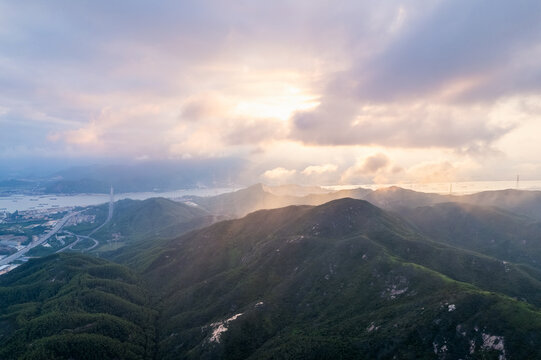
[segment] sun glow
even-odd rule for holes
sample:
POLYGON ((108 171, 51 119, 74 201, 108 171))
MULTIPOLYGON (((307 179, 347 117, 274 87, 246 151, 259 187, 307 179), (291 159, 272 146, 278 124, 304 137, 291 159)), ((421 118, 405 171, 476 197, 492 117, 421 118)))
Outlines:
POLYGON ((288 94, 264 97, 250 101, 241 101, 234 107, 234 113, 239 116, 245 117, 268 118, 273 118, 281 120, 285 122, 297 111, 308 110, 316 108, 319 104, 316 97, 311 95, 300 93, 295 94, 288 94))

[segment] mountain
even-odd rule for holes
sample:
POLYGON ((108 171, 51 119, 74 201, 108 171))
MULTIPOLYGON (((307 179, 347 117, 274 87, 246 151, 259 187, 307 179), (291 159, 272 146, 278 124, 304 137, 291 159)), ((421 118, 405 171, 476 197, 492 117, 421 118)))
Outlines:
POLYGON ((197 207, 163 198, 150 198, 143 201, 127 199, 116 202, 113 217, 109 223, 96 233, 96 236, 105 236, 106 234, 117 233, 125 237, 135 237, 164 236, 178 235, 183 232, 208 225, 213 222, 214 217, 207 212, 197 207))
POLYGON ((301 187, 289 185, 285 186, 273 187, 261 184, 258 184, 233 192, 210 197, 189 197, 190 200, 212 213, 234 217, 243 216, 251 212, 263 209, 272 209, 292 205, 310 205, 317 206, 336 199, 349 198, 366 200, 382 208, 389 210, 396 210, 406 208, 411 208, 449 201, 447 197, 443 195, 417 192, 396 187, 385 188, 374 191, 363 188, 335 191, 327 191, 321 188, 301 187))
MULTIPOLYGON (((113 215, 109 222, 92 234, 93 238, 97 239, 101 244, 93 250, 100 252, 117 249, 119 247, 139 241, 151 242, 159 238, 168 238, 178 236, 186 232, 209 225, 220 218, 210 214, 199 207, 163 198, 151 198, 144 200, 136 200, 126 199, 115 202, 113 215)), ((83 223, 76 226, 68 227, 67 230, 80 235, 89 235, 101 224, 105 222, 108 212, 108 204, 92 207, 83 214, 96 216, 94 223, 83 223)))
POLYGON ((402 212, 401 215, 412 223, 418 230, 434 240, 480 253, 492 256, 501 260, 519 263, 524 263, 541 269, 541 223, 525 216, 521 216, 495 207, 484 207, 460 203, 443 203, 431 206, 421 207, 402 212))
POLYGON ((507 189, 509 190, 491 191, 486 191, 460 197, 456 197, 455 202, 463 202, 483 206, 487 206, 498 207, 515 213, 520 215, 524 215, 541 222, 541 191, 530 191, 507 189))
POLYGON ((263 184, 262 187, 264 191, 279 196, 305 196, 313 194, 328 194, 334 191, 317 186, 303 186, 294 184, 290 184, 275 186, 269 186, 263 184))
POLYGON ((233 192, 210 197, 189 197, 187 198, 212 213, 232 217, 241 217, 251 212, 263 209, 272 209, 292 205, 320 205, 330 201, 347 197, 367 201, 386 210, 401 212, 408 209, 450 202, 488 207, 495 207, 534 219, 541 222, 541 192, 537 191, 505 190, 489 191, 468 195, 446 195, 418 192, 394 186, 373 191, 365 188, 325 192, 326 189, 306 187, 306 188, 290 185, 275 187, 259 184, 233 192))
POLYGON ((155 334, 154 323, 157 313, 149 307, 150 299, 148 291, 141 286, 141 281, 135 273, 122 266, 91 257, 74 254, 61 254, 33 260, 0 278, 0 359, 151 359, 155 351, 155 334))
POLYGON ((110 185, 102 181, 86 178, 81 179, 73 180, 59 180, 48 184, 45 188, 44 192, 51 194, 70 194, 93 193, 108 193, 110 190, 110 185))
POLYGON ((319 205, 336 199, 349 197, 356 198, 362 198, 373 191, 361 188, 352 190, 332 191, 327 191, 321 188, 304 187, 289 185, 274 187, 261 184, 256 184, 249 187, 229 193, 221 194, 216 196, 206 197, 191 196, 186 198, 197 204, 211 213, 232 217, 240 217, 252 212, 263 209, 273 209, 293 205, 319 205))
POLYGON ((366 194, 361 197, 364 200, 368 201, 377 206, 387 210, 399 211, 398 210, 414 208, 421 206, 425 206, 449 201, 447 196, 433 193, 428 193, 418 192, 393 186, 386 188, 382 188, 366 194))
POLYGON ((189 197, 190 200, 211 213, 221 215, 234 217, 239 216, 243 216, 251 212, 261 209, 277 208, 289 205, 296 202, 299 198, 292 196, 279 196, 265 190, 265 186, 261 184, 256 184, 247 188, 232 192, 209 197, 196 197, 198 196, 189 197))
MULTIPOLYGON (((100 358, 187 359, 430 359, 541 359, 541 270, 520 261, 503 261, 499 252, 491 253, 454 237, 470 234, 437 229, 438 224, 451 229, 449 214, 462 214, 480 229, 496 234, 508 227, 511 232, 531 220, 498 209, 459 204, 435 204, 417 208, 407 219, 363 200, 343 198, 317 206, 304 205, 257 211, 239 219, 223 221, 175 238, 154 242, 141 240, 118 250, 116 259, 124 266, 87 256, 63 254, 30 261, 0 279, 0 358, 95 358, 88 345, 95 340, 100 346, 100 358), (154 246, 141 247, 143 242, 154 246)), ((146 204, 150 209, 143 218, 154 212, 150 206, 168 206, 159 202, 146 204)))
POLYGON ((251 358, 255 359, 294 358, 432 358, 491 358, 495 357, 526 358, 539 357, 541 340, 541 276, 539 272, 469 251, 432 241, 418 233, 403 220, 364 201, 341 199, 317 207, 301 206, 255 212, 242 219, 222 222, 172 241, 143 272, 161 298, 158 337, 159 358, 251 358))

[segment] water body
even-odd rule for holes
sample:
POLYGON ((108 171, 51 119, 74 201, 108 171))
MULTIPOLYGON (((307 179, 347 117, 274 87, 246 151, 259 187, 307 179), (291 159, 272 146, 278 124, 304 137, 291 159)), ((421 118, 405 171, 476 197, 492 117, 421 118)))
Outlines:
MULTIPOLYGON (((4 211, 13 212, 17 210, 20 211, 68 207, 97 205, 109 202, 109 194, 87 194, 65 195, 49 195, 30 196, 24 195, 15 195, 7 197, 0 197, 0 213, 4 211)), ((143 200, 154 197, 163 197, 173 199, 188 195, 205 196, 213 196, 237 190, 236 188, 211 188, 207 189, 196 189, 180 190, 165 192, 147 192, 125 193, 115 194, 115 201, 124 199, 143 200)))

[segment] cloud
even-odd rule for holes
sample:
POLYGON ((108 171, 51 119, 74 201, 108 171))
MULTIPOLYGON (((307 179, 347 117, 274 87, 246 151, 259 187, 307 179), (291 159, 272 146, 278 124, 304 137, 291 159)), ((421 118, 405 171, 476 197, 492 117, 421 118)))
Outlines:
MULTIPOLYGON (((404 168, 397 176, 404 176, 413 165, 431 160, 430 150, 443 154, 440 160, 458 168, 461 158, 471 158, 481 164, 490 157, 519 159, 541 152, 537 141, 528 141, 528 151, 522 150, 525 124, 537 121, 538 110, 523 109, 519 100, 528 95, 532 104, 541 102, 541 3, 533 0, 519 0, 514 2, 413 0, 408 2, 342 1, 339 6, 328 1, 310 0, 236 3, 168 0, 153 5, 143 1, 83 2, 29 0, 0 4, 0 63, 0 151, 27 153, 67 153, 71 156, 120 156, 135 158, 144 154, 153 159, 183 157, 201 158, 233 156, 259 163, 247 177, 258 180, 265 169, 299 169, 289 179, 338 182, 345 168, 363 182, 383 177, 393 178, 392 168, 404 168), (393 157, 386 166, 365 167, 366 155, 381 152, 393 157), (311 154, 325 154, 326 157, 302 158, 288 150, 291 143, 311 154), (400 162, 391 152, 403 152, 400 162), (415 155, 426 150, 424 157, 415 155)), ((490 174, 498 173, 496 161, 490 174)))
MULTIPOLYGON (((442 1, 400 34, 380 53, 375 56, 365 65, 352 69, 353 74, 360 82, 357 91, 360 98, 366 98, 384 100, 422 96, 439 91, 447 85, 461 79, 482 75, 483 80, 473 85, 474 88, 501 78, 499 74, 519 71, 512 64, 517 61, 524 61, 525 54, 534 54, 541 38, 541 3, 534 0, 522 0, 511 3, 486 0, 476 1, 442 1)), ((518 91, 512 82, 507 82, 507 87, 518 91)), ((541 66, 537 64, 537 72, 541 66)), ((539 80, 537 86, 541 85, 539 80)))
POLYGON ((446 182, 452 182, 457 179, 458 169, 449 162, 444 160, 443 162, 427 162, 416 165, 408 170, 408 175, 412 182, 423 183, 446 182))
POLYGON ((374 182, 378 183, 387 182, 387 173, 397 173, 396 166, 391 169, 391 161, 388 156, 382 153, 378 153, 359 160, 353 165, 344 171, 341 176, 340 182, 347 184, 360 184, 374 182))
POLYGON ((374 173, 381 169, 382 169, 388 166, 390 162, 390 160, 385 154, 381 153, 366 158, 362 166, 361 170, 367 173, 374 173))
POLYGON ((224 114, 227 110, 227 99, 215 93, 208 93, 198 94, 187 99, 182 106, 182 110, 179 118, 186 121, 194 122, 216 118, 224 114))
POLYGON ((260 144, 275 139, 281 139, 285 137, 286 129, 285 125, 282 121, 274 119, 263 119, 241 120, 234 121, 231 121, 231 126, 228 127, 228 131, 224 135, 225 144, 231 145, 260 144))
POLYGON ((485 110, 472 107, 463 109, 445 105, 434 105, 421 102, 412 104, 389 104, 357 106, 341 100, 335 104, 326 104, 311 112, 299 112, 293 119, 293 127, 291 136, 308 144, 329 145, 381 145, 389 147, 412 147, 417 148, 428 147, 465 148, 473 145, 490 144, 510 131, 514 128, 514 124, 491 121, 490 116, 485 110))
POLYGON ((98 129, 95 126, 91 125, 90 126, 76 130, 68 131, 64 133, 64 137, 67 143, 72 144, 87 146, 96 146, 100 144, 99 138, 100 134, 98 129))
POLYGON ((326 173, 330 173, 335 172, 338 168, 336 165, 332 164, 326 164, 322 165, 311 165, 306 167, 302 172, 302 174, 307 176, 314 175, 320 175, 326 173))
POLYGON ((297 112, 292 119, 291 137, 309 145, 375 145, 406 148, 439 147, 455 149, 464 154, 473 154, 481 150, 492 153, 498 152, 491 145, 516 128, 518 123, 492 121, 492 114, 502 97, 539 92, 541 88, 541 65, 534 61, 541 53, 541 3, 524 0, 517 3, 493 2, 486 0, 474 2, 459 0, 425 4, 424 8, 418 4, 398 5, 389 33, 384 31, 379 46, 373 45, 368 52, 350 51, 350 65, 341 71, 329 74, 326 85, 322 89, 321 105, 314 110, 297 112))
POLYGON ((262 177, 263 177, 274 182, 282 182, 286 181, 294 175, 296 174, 296 170, 294 169, 286 169, 282 167, 278 167, 273 169, 265 171, 262 175, 262 177))

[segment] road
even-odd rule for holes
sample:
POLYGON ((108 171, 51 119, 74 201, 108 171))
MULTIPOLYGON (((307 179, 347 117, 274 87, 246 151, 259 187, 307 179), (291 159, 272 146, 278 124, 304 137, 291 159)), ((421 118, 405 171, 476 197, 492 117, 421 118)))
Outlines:
MULTIPOLYGON (((35 247, 42 244, 62 229, 62 228, 70 218, 80 213, 81 211, 71 212, 58 221, 51 231, 43 235, 36 241, 31 243, 23 249, 14 254, 11 255, 0 260, 0 266, 8 264, 16 260, 25 254, 30 250, 35 247)), ((83 250, 84 251, 90 250, 98 246, 100 242, 90 237, 104 226, 112 219, 114 208, 114 194, 113 189, 111 186, 108 216, 103 224, 94 229, 88 236, 76 235, 77 240, 71 244, 57 251, 58 253, 71 248, 83 238, 87 238, 94 241, 94 245, 87 249, 83 250)))
POLYGON ((81 252, 89 251, 93 249, 99 245, 99 241, 89 236, 79 235, 74 234, 70 232, 68 234, 76 236, 76 241, 68 245, 63 248, 55 252, 58 253, 62 252, 66 250, 73 250, 73 247, 77 244, 82 240, 85 239, 89 239, 93 241, 94 243, 92 246, 86 249, 80 249, 81 252))
POLYGON ((91 236, 98 231, 103 227, 112 219, 114 208, 114 196, 113 187, 111 187, 110 194, 109 207, 108 212, 108 216, 103 224, 102 224, 96 228, 88 235, 89 237, 91 236))
POLYGON ((35 247, 42 244, 62 229, 62 228, 70 218, 80 213, 80 211, 76 212, 70 212, 60 220, 56 224, 51 231, 43 235, 36 241, 31 243, 23 249, 14 254, 0 260, 0 265, 5 265, 10 263, 19 258, 25 254, 30 250, 35 247))
POLYGON ((99 226, 90 232, 88 236, 74 234, 72 233, 69 234, 76 236, 76 241, 57 251, 57 254, 66 250, 72 250, 74 246, 78 243, 83 239, 89 239, 95 242, 91 247, 80 251, 88 251, 93 249, 99 245, 99 241, 91 237, 95 233, 107 224, 112 218, 114 210, 114 195, 113 188, 111 187, 109 204, 108 215, 105 221, 99 226))

